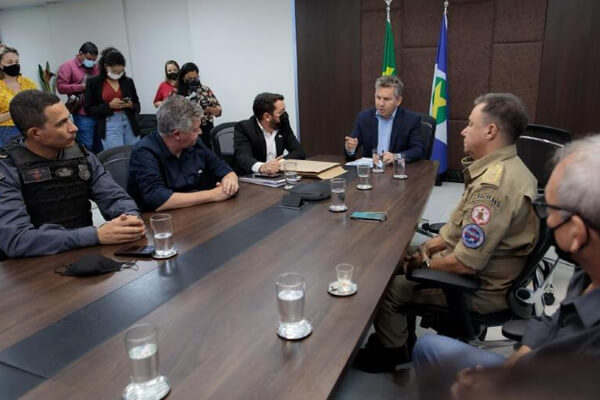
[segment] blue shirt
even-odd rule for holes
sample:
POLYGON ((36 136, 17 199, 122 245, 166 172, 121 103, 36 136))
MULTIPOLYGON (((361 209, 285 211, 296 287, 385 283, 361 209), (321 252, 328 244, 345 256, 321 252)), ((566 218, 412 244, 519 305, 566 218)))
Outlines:
POLYGON ((397 107, 393 112, 390 117, 386 119, 377 111, 375 115, 378 121, 378 143, 377 148, 379 151, 388 152, 389 150, 391 133, 394 120, 397 111, 397 107))
MULTIPOLYGON (((67 229, 57 224, 45 224, 35 228, 31 222, 21 191, 21 182, 18 171, 10 157, 0 161, 0 250, 9 258, 37 256, 53 254, 75 248, 91 246, 99 244, 97 230, 94 226, 72 229, 67 229)), ((135 203, 103 167, 94 155, 88 152, 87 159, 91 172, 90 197, 98 206, 105 220, 112 220, 122 214, 139 215, 139 211, 135 203)), ((59 160, 63 153, 58 156, 59 160)))
POLYGON ((192 192, 213 189, 220 180, 233 170, 221 158, 205 147, 200 137, 193 146, 183 150, 178 157, 171 153, 159 134, 155 132, 145 137, 136 144, 131 156, 129 169, 128 190, 143 211, 155 210, 163 204, 176 192, 192 192))

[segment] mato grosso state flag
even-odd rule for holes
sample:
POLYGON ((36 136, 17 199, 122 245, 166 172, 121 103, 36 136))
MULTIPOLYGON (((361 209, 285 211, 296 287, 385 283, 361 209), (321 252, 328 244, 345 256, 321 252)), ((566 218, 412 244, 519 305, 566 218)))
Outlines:
POLYGON ((387 8, 387 13, 386 30, 384 42, 384 55, 383 62, 382 75, 397 75, 395 58, 394 43, 393 35, 391 25, 389 4, 387 8))
POLYGON ((447 71, 447 9, 445 6, 441 27, 434 70, 430 108, 430 114, 436 121, 436 130, 432 158, 439 161, 439 167, 438 174, 444 173, 447 169, 447 139, 448 125, 447 121, 448 115, 448 94, 447 71))

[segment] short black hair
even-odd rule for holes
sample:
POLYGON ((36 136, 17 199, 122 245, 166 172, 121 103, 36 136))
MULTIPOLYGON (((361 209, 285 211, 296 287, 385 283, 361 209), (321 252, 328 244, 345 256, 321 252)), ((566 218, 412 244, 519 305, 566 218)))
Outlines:
POLYGON ((487 93, 476 98, 474 102, 475 106, 483 103, 482 111, 486 116, 498 125, 499 130, 505 133, 510 143, 515 143, 519 137, 525 130, 528 124, 528 115, 527 110, 520 98, 510 93, 487 93))
POLYGON ((264 92, 257 95, 254 100, 253 105, 253 111, 254 115, 257 119, 261 119, 263 114, 266 113, 273 114, 275 108, 274 103, 280 100, 284 101, 284 96, 280 94, 264 92))
POLYGON ((42 128, 48 120, 44 113, 45 109, 50 106, 60 102, 60 98, 56 95, 38 90, 26 90, 18 93, 11 101, 9 107, 10 115, 15 125, 19 130, 23 137, 27 139, 27 131, 32 127, 42 128))
POLYGON ((98 55, 99 52, 97 47, 94 43, 90 42, 86 42, 80 47, 79 52, 86 54, 98 55))
POLYGON ((100 67, 100 76, 106 79, 107 73, 106 66, 111 66, 120 65, 124 66, 126 65, 124 56, 120 51, 113 47, 108 47, 102 51, 100 60, 97 62, 100 67))

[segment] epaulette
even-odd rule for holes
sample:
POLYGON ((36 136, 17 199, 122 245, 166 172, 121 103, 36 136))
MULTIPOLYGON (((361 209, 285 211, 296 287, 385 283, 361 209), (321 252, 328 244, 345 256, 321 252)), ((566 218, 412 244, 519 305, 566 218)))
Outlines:
POLYGON ((504 171, 504 165, 500 162, 489 167, 486 171, 482 176, 481 181, 482 184, 493 185, 491 186, 499 187, 501 182, 504 171))

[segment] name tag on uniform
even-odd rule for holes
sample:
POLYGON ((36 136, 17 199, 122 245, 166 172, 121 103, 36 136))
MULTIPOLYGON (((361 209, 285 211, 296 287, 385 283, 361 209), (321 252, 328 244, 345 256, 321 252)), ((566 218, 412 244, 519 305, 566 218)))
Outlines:
POLYGON ((52 179, 50 169, 47 167, 43 167, 41 168, 35 168, 24 170, 23 169, 22 174, 23 182, 27 184, 30 183, 41 182, 46 181, 52 179))

